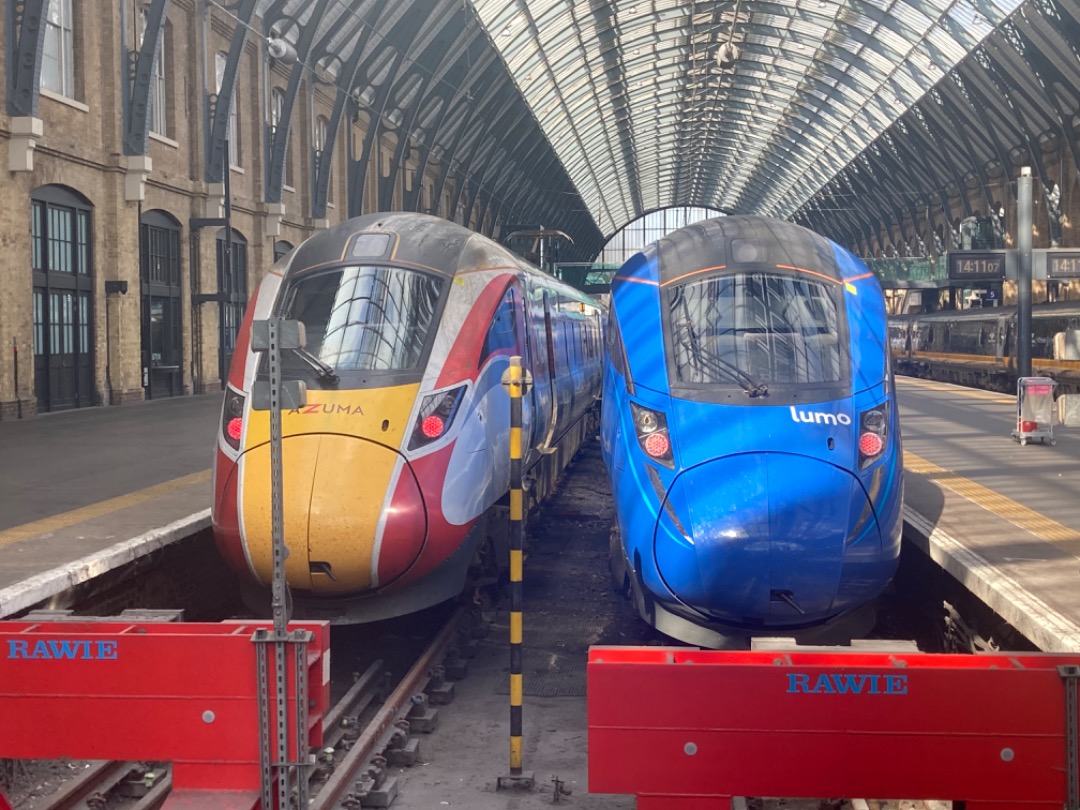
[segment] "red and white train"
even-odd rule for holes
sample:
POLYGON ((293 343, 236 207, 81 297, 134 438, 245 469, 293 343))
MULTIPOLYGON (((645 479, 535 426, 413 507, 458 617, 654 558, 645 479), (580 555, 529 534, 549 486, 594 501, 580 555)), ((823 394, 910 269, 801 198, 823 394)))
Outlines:
POLYGON ((493 241, 443 219, 411 212, 361 216, 310 238, 273 267, 254 294, 238 336, 223 406, 214 471, 213 527, 218 545, 228 564, 243 576, 246 602, 257 608, 268 606, 271 562, 269 412, 251 410, 252 383, 267 378, 265 357, 250 350, 251 321, 277 315, 305 323, 306 349, 283 354, 284 378, 306 381, 308 405, 283 415, 283 466, 286 575, 297 615, 343 623, 366 622, 414 612, 461 594, 470 574, 504 558, 497 539, 505 536, 505 497, 509 487, 509 397, 500 380, 511 356, 520 355, 534 382, 523 402, 525 465, 534 497, 541 497, 589 431, 601 383, 603 311, 593 299, 538 270, 493 241))

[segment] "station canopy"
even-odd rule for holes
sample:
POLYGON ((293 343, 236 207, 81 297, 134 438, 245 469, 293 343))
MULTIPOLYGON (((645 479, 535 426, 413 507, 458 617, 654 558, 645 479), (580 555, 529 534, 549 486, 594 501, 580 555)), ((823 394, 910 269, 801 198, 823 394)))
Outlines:
POLYGON ((499 178, 533 187, 593 221, 599 234, 609 235, 646 212, 672 206, 702 206, 731 212, 790 217, 901 117, 1016 10, 1020 0, 737 0, 728 3, 687 0, 327 0, 258 0, 260 13, 304 23, 317 15, 320 66, 339 77, 356 48, 363 51, 362 67, 343 81, 384 120, 419 135, 419 141, 470 168, 478 149, 502 150, 501 167, 477 180, 491 186, 499 178), (518 118, 478 125, 488 98, 507 108, 524 103, 530 136, 524 138, 518 118), (399 63, 424 66, 423 79, 412 83, 399 63), (389 81, 396 87, 382 99, 371 90, 389 81), (463 97, 471 102, 466 112, 454 104, 463 97), (497 74, 484 66, 498 61, 497 74))

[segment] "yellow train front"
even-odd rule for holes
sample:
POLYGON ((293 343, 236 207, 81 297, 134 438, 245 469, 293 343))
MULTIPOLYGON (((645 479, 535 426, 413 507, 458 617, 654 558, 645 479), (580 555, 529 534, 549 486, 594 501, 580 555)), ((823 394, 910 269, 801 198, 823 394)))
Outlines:
POLYGON ((577 436, 600 387, 601 311, 591 299, 531 267, 494 242, 450 222, 416 213, 372 214, 351 220, 306 241, 268 274, 253 297, 238 336, 223 406, 214 471, 213 525, 218 546, 229 565, 242 575, 245 601, 258 610, 267 608, 272 568, 269 413, 251 409, 252 384, 267 379, 266 357, 250 350, 251 322, 275 315, 305 323, 306 347, 282 354, 283 377, 307 383, 307 405, 283 415, 283 472, 286 575, 298 616, 360 623, 414 612, 459 594, 480 557, 490 557, 488 516, 509 487, 508 398, 499 381, 512 355, 522 355, 536 382, 524 404, 527 469, 539 463, 564 434, 577 436))

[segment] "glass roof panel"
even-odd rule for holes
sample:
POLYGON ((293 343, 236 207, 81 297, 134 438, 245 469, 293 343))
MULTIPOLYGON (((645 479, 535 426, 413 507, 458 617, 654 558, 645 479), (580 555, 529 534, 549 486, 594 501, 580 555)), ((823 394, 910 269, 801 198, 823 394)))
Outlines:
POLYGON ((612 0, 605 4, 586 4, 569 0, 468 0, 509 68, 513 78, 603 232, 610 233, 644 213, 641 206, 664 207, 678 203, 672 195, 693 189, 690 204, 783 216, 793 212, 857 154, 905 113, 924 93, 1012 12, 1021 0, 924 0, 746 0, 714 6, 690 0, 612 0), (732 68, 720 68, 716 50, 729 40, 741 51, 732 68))

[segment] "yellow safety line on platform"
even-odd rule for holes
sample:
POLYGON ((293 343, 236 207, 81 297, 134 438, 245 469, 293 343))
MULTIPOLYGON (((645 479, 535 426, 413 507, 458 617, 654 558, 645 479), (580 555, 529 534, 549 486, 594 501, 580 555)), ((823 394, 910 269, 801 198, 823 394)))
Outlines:
POLYGON ((1076 554, 1080 546, 1080 532, 1054 520, 1001 494, 909 452, 904 451, 904 470, 924 475, 935 483, 964 497, 1014 525, 1048 542, 1067 545, 1070 553, 1076 554))
POLYGON ((1009 397, 999 393, 976 389, 972 389, 951 384, 923 380, 919 378, 903 377, 896 378, 898 384, 909 385, 931 391, 936 391, 955 394, 973 399, 1006 404, 1015 405, 1015 397, 1009 397))
POLYGON ((16 526, 0 532, 0 547, 55 531, 149 501, 172 492, 178 488, 204 483, 210 481, 211 471, 208 469, 130 493, 36 521, 16 526))

